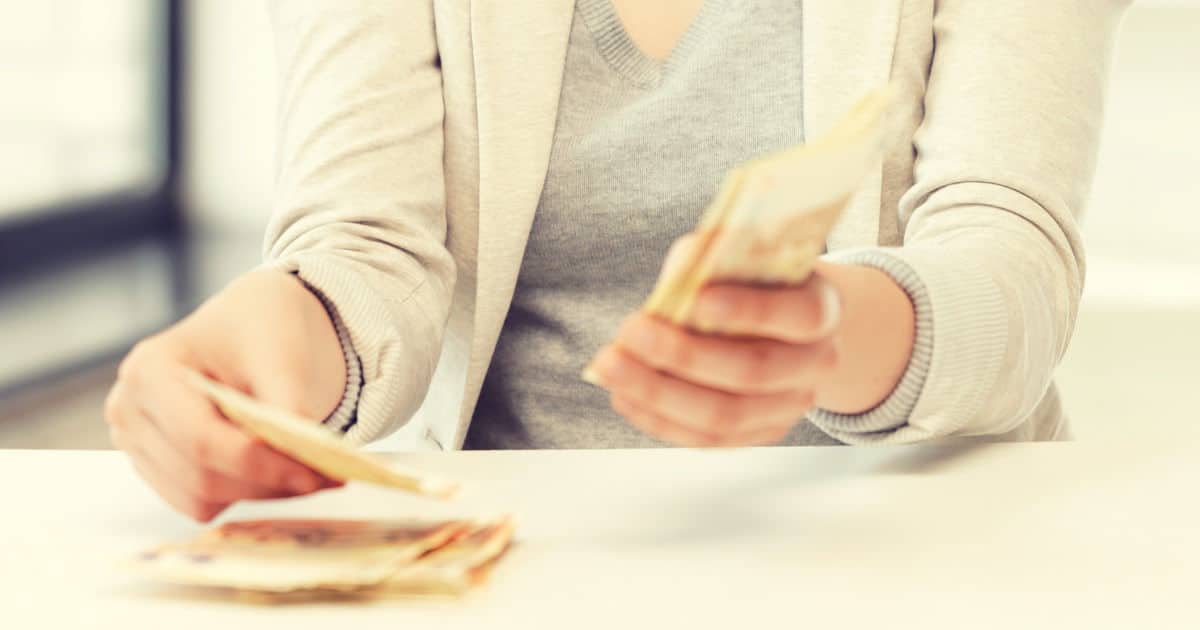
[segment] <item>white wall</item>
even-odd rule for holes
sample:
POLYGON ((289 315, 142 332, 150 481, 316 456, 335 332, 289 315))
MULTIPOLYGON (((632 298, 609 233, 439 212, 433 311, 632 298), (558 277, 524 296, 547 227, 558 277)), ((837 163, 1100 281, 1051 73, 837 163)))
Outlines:
POLYGON ((1154 304, 1185 302, 1200 304, 1200 109, 1200 0, 1187 0, 1188 8, 1137 7, 1129 14, 1113 71, 1108 120, 1092 200, 1085 225, 1092 265, 1088 291, 1089 297, 1107 302, 1140 298, 1154 304))
POLYGON ((204 224, 227 230, 261 232, 269 215, 273 177, 275 106, 275 76, 273 43, 264 0, 195 0, 186 3, 188 72, 186 88, 188 96, 187 145, 185 169, 185 197, 195 216, 204 224))

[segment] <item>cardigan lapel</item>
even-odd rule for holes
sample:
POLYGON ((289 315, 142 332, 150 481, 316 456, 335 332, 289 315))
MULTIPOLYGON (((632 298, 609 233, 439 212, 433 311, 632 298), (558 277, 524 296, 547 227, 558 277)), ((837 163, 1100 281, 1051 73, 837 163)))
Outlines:
POLYGON ((477 276, 474 332, 463 408, 454 445, 460 448, 489 362, 509 307, 535 212, 542 191, 552 143, 573 10, 574 0, 471 0, 471 40, 475 70, 478 116, 480 185, 477 276))
MULTIPOLYGON (((813 141, 827 131, 868 91, 883 86, 889 81, 903 0, 804 0, 803 9, 804 89, 804 115, 805 137, 813 141)), ((883 164, 879 164, 851 200, 842 219, 829 236, 829 249, 878 245, 883 164)))

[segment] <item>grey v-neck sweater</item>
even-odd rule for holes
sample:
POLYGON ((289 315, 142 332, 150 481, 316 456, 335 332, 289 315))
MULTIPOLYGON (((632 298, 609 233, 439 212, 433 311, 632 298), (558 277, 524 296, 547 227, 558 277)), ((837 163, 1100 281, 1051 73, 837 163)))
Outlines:
MULTIPOLYGON (((456 448, 466 432, 455 411, 464 407, 473 413, 496 341, 509 307, 536 200, 526 198, 531 176, 544 181, 547 167, 537 157, 552 141, 574 3, 504 3, 504 10, 435 12, 427 3, 387 3, 390 20, 373 11, 304 3, 274 12, 287 121, 281 128, 278 204, 266 236, 267 268, 294 273, 329 300, 348 333, 347 362, 362 358, 360 378, 348 378, 346 400, 359 399, 330 418, 356 444, 402 429, 393 444, 407 448, 456 448), (427 405, 414 418, 432 379, 427 405)), ((880 72, 897 78, 892 140, 881 165, 841 231, 830 261, 874 266, 897 262, 925 289, 925 300, 915 295, 917 344, 899 393, 920 390, 915 405, 890 408, 895 396, 873 413, 838 420, 818 411, 809 418, 836 439, 855 444, 903 443, 963 435, 986 435, 1005 440, 1061 440, 1067 427, 1051 376, 1070 339, 1085 267, 1076 218, 1086 204, 1102 117, 1106 77, 1124 3, 1013 1, 1009 3, 910 1, 879 4, 804 2, 804 41, 804 117, 825 124, 880 72), (1043 31, 1015 53, 1003 44, 1005 34, 1043 31), (1064 38, 1063 21, 1081 25, 1064 38)), ((720 129, 704 125, 695 135, 720 129)))
MULTIPOLYGON (((621 319, 636 309, 649 293, 670 243, 693 227, 727 171, 746 160, 802 141, 802 88, 801 3, 797 0, 708 0, 666 61, 650 59, 630 40, 609 0, 579 0, 568 46, 558 118, 544 190, 534 220, 515 293, 466 441, 466 448, 572 448, 652 446, 659 443, 631 426, 610 408, 606 393, 578 379, 586 361, 613 335, 621 319)), ((833 442, 805 422, 790 439, 791 443, 833 442)))
MULTIPOLYGON (((650 292, 670 243, 693 227, 730 168, 762 154, 802 142, 802 20, 800 0, 708 0, 665 62, 646 57, 629 38, 610 0, 577 0, 549 166, 512 302, 464 445, 468 448, 610 448, 660 446, 611 410, 607 393, 579 380, 584 364, 613 335, 622 318, 637 309, 650 292)), ((918 399, 929 367, 932 341, 930 302, 924 286, 911 268, 895 258, 867 255, 844 261, 876 267, 890 274, 914 299, 918 327, 912 361, 895 391, 880 407, 859 416, 841 416, 815 409, 814 419, 871 430, 890 430, 909 416, 918 399)), ((789 446, 840 443, 804 418, 782 443, 789 446)))

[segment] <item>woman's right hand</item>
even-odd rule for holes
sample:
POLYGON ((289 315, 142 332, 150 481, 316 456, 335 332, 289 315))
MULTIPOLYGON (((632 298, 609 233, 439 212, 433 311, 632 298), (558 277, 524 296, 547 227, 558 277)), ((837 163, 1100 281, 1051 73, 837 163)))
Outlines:
POLYGON ((227 421, 202 393, 190 386, 183 376, 187 369, 197 371, 269 403, 318 421, 337 408, 346 386, 345 359, 334 327, 321 301, 294 276, 275 270, 259 270, 242 276, 178 324, 137 344, 120 366, 119 376, 106 401, 105 413, 113 443, 128 454, 138 473, 175 509, 201 522, 209 521, 237 500, 296 496, 340 485, 273 449, 227 421))

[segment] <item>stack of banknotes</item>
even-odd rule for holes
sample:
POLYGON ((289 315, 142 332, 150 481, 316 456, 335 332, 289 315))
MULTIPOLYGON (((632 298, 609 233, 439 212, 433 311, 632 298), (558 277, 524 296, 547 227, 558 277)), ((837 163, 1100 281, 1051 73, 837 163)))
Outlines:
MULTIPOLYGON (((187 541, 169 544, 146 551, 131 561, 131 567, 146 578, 169 584, 209 589, 263 602, 283 602, 409 594, 459 594, 484 580, 490 568, 509 547, 514 527, 511 515, 436 520, 417 517, 382 521, 319 519, 283 519, 228 522, 187 541)), ((312 421, 264 404, 234 389, 193 373, 191 383, 208 397, 227 419, 275 448, 334 480, 371 483, 440 500, 449 498, 459 489, 456 482, 398 467, 351 446, 334 433, 312 421)))

